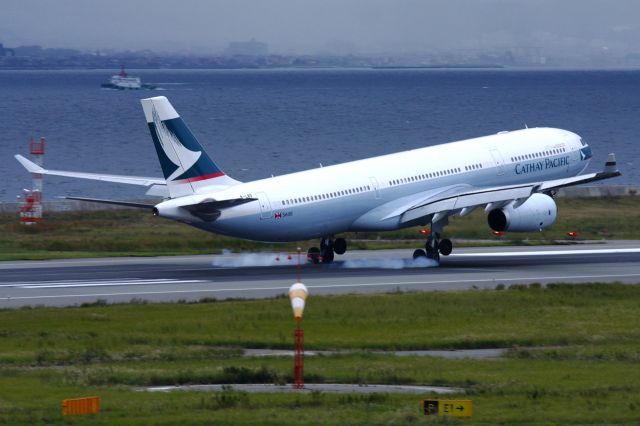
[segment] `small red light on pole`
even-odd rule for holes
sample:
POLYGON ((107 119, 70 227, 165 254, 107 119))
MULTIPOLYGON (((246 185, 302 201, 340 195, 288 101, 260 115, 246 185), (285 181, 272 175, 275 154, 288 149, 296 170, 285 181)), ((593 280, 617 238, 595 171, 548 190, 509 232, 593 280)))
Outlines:
POLYGON ((300 325, 298 321, 298 325, 294 332, 294 378, 293 389, 304 389, 304 332, 300 325))
POLYGON ((505 233, 505 231, 493 231, 493 235, 500 236, 504 235, 505 233))
POLYGON ((574 238, 578 236, 578 232, 574 231, 570 231, 565 234, 569 237, 570 237, 574 238))
POLYGON ((419 231, 421 234, 426 235, 430 234, 431 231, 424 229, 423 229, 419 231))

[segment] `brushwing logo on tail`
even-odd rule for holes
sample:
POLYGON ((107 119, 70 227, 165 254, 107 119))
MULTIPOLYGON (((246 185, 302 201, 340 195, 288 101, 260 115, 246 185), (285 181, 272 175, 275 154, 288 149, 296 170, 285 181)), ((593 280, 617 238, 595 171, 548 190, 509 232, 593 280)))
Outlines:
POLYGON ((154 105, 152 108, 152 116, 159 142, 164 152, 171 162, 178 167, 166 180, 171 181, 188 170, 197 162, 201 155, 201 151, 194 152, 186 148, 180 141, 173 132, 172 133, 160 119, 154 105))

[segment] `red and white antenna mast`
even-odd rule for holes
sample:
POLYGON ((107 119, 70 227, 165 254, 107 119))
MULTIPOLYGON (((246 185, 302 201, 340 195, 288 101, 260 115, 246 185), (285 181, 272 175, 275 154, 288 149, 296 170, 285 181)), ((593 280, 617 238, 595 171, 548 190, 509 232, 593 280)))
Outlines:
MULTIPOLYGON (((24 189, 24 200, 20 210, 20 220, 23 225, 32 225, 42 220, 42 197, 43 183, 42 174, 38 173, 32 173, 32 189, 24 189)), ((30 140, 30 153, 33 157, 33 161, 42 168, 43 162, 43 157, 45 153, 45 138, 41 136, 40 140, 30 140)))

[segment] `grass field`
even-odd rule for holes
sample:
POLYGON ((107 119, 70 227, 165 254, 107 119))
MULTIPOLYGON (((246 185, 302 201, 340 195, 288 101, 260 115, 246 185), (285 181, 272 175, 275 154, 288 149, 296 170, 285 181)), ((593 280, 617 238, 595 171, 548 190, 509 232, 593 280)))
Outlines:
POLYGON ((474 418, 462 420, 424 418, 419 409, 419 399, 434 395, 350 394, 251 394, 230 390, 215 393, 185 392, 162 394, 135 391, 138 386, 208 383, 283 383, 291 381, 292 359, 279 357, 247 358, 240 356, 244 348, 291 348, 294 323, 288 299, 162 304, 138 303, 117 305, 94 304, 70 308, 30 308, 0 311, 0 424, 120 424, 124 425, 175 424, 395 424, 534 425, 637 424, 640 417, 640 320, 638 311, 640 286, 594 284, 586 285, 515 286, 506 290, 311 297, 305 312, 305 348, 351 350, 340 355, 306 357, 306 382, 329 382, 416 384, 463 387, 467 393, 454 396, 473 399, 474 418), (506 357, 496 360, 453 360, 425 357, 396 357, 376 350, 511 347, 506 357), (101 395, 103 411, 97 416, 62 418, 59 405, 62 398, 101 395))
MULTIPOLYGON (((207 233, 185 225, 154 217, 148 213, 135 210, 112 210, 91 212, 45 213, 45 222, 35 226, 27 227, 19 225, 17 215, 0 214, 0 260, 65 258, 107 256, 141 256, 220 253, 224 249, 235 251, 294 250, 298 245, 305 249, 318 241, 273 245, 233 239, 207 233)), ((491 240, 496 244, 547 244, 566 239, 566 231, 579 231, 579 239, 595 240, 614 239, 640 239, 640 196, 601 199, 558 199, 559 215, 557 223, 548 230, 540 233, 512 233, 498 238, 493 236, 486 222, 486 216, 481 208, 464 218, 454 217, 445 231, 447 237, 456 239, 491 240)), ((400 231, 381 233, 359 233, 347 235, 351 249, 416 248, 421 245, 420 239, 424 239, 416 227, 400 231)))

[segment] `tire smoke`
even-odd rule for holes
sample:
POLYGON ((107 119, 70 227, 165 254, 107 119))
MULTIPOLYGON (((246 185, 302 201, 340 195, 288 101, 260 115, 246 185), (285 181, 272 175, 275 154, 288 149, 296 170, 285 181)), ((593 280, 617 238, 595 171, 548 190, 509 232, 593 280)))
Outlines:
POLYGON ((395 269, 424 268, 435 267, 439 265, 435 260, 424 257, 420 257, 415 259, 407 258, 391 258, 369 259, 350 259, 343 262, 340 267, 348 269, 363 269, 367 268, 376 269, 395 269))
MULTIPOLYGON (((290 266, 298 264, 297 254, 281 253, 233 253, 228 250, 223 250, 222 254, 214 257, 212 263, 213 267, 224 268, 261 267, 286 265, 290 266)), ((306 253, 300 254, 300 264, 306 263, 306 253)))
MULTIPOLYGON (((217 268, 234 268, 257 267, 282 266, 294 266, 298 264, 298 255, 294 253, 234 253, 228 250, 224 250, 221 255, 214 256, 212 265, 217 268)), ((338 260, 330 266, 339 268, 350 269, 393 269, 426 268, 438 266, 438 262, 422 257, 417 259, 405 258, 383 258, 361 259, 349 259, 342 261, 338 260)), ((300 264, 303 265, 307 264, 306 252, 300 255, 300 264)))

